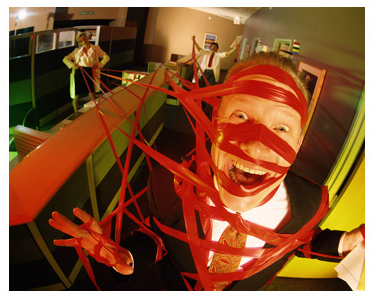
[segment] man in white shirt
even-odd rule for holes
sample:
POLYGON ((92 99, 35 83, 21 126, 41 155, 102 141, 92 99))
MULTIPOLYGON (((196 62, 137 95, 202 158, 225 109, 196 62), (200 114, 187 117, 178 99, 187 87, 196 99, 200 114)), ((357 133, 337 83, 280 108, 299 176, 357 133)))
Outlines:
MULTIPOLYGON (((210 86, 214 85, 218 83, 220 78, 221 63, 221 59, 229 56, 238 49, 238 45, 232 49, 226 52, 218 52, 219 44, 213 41, 210 46, 210 51, 201 48, 197 43, 194 36, 191 36, 196 48, 199 52, 198 54, 203 57, 200 66, 200 70, 198 71, 199 81, 199 86, 202 88, 207 86, 204 76, 208 82, 210 86)), ((211 120, 212 112, 212 107, 204 102, 202 102, 202 109, 211 120)))
MULTIPOLYGON (((194 41, 196 49, 199 51, 199 55, 203 55, 203 59, 202 59, 200 67, 208 81, 209 85, 213 85, 219 82, 221 66, 221 59, 230 56, 233 52, 237 50, 238 45, 234 48, 226 52, 218 52, 219 45, 215 42, 211 43, 210 47, 210 51, 202 49, 197 43, 194 36, 192 36, 192 40, 194 41)), ((205 87, 206 85, 201 73, 199 72, 200 79, 199 84, 200 87, 205 87)))

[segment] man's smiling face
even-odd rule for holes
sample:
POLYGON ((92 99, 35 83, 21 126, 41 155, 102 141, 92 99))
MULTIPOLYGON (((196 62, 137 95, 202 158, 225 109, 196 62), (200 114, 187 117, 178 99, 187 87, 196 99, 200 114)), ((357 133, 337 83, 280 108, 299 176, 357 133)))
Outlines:
POLYGON ((218 50, 218 46, 216 44, 212 44, 210 47, 210 50, 213 52, 217 52, 218 50))
MULTIPOLYGON (((301 118, 298 112, 292 108, 284 104, 250 95, 246 94, 235 94, 223 97, 220 109, 218 115, 218 124, 224 123, 237 124, 251 123, 265 126, 271 132, 275 134, 284 141, 297 153, 301 145, 302 140, 301 133, 301 118)), ((267 186, 259 192, 253 195, 242 197, 237 196, 230 193, 215 179, 215 183, 219 190, 220 197, 224 205, 234 211, 239 212, 245 212, 255 207, 264 200, 266 196, 272 192, 284 180, 285 176, 262 166, 220 149, 218 145, 214 142, 211 153, 212 158, 217 168, 221 171, 235 184, 239 187, 244 186, 249 189, 258 186, 268 179, 275 178, 275 182, 267 186)), ((291 165, 286 160, 261 142, 256 140, 248 141, 229 141, 239 148, 248 156, 259 161, 269 162, 282 167, 288 167, 291 165)), ((275 86, 283 88, 290 92, 292 91, 290 87, 274 79, 263 76, 253 75, 251 79, 267 82, 275 86)), ((246 79, 246 77, 239 79, 242 80, 246 79)))

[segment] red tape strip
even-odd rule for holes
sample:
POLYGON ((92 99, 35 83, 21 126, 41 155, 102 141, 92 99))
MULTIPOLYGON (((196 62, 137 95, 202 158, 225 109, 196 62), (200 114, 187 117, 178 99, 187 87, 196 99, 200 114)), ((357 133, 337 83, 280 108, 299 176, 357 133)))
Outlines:
MULTIPOLYGON (((117 127, 130 141, 124 167, 121 164, 105 121, 106 115, 101 111, 98 104, 95 106, 123 176, 118 207, 100 223, 106 233, 110 231, 111 217, 116 216, 116 233, 114 245, 117 252, 123 249, 119 245, 123 213, 140 225, 140 230, 153 238, 158 246, 156 262, 167 252, 160 237, 150 230, 149 219, 144 219, 137 205, 139 219, 126 209, 132 203, 136 205, 141 193, 134 194, 127 180, 131 156, 134 144, 143 150, 147 158, 152 157, 175 175, 175 189, 182 201, 184 217, 187 233, 183 233, 154 220, 162 232, 188 243, 197 269, 197 274, 180 272, 189 290, 193 290, 185 278, 189 277, 198 280, 194 290, 213 290, 215 281, 228 281, 244 279, 262 270, 311 239, 314 227, 326 213, 328 209, 328 190, 322 186, 322 199, 320 207, 314 217, 294 235, 280 234, 266 230, 227 211, 224 207, 217 191, 214 187, 210 169, 214 172, 220 184, 232 193, 241 196, 253 194, 265 189, 282 176, 268 179, 259 187, 245 191, 235 187, 231 180, 216 167, 206 149, 205 142, 207 136, 223 150, 283 175, 287 172, 288 167, 283 167, 247 156, 237 147, 232 145, 232 141, 251 140, 257 140, 284 158, 287 162, 292 163, 296 155, 292 148, 264 126, 251 123, 246 125, 217 124, 217 112, 219 108, 221 96, 239 93, 250 94, 289 105, 300 114, 302 127, 307 118, 307 107, 305 98, 291 77, 279 68, 271 66, 258 66, 244 70, 232 76, 226 84, 209 86, 208 81, 204 78, 208 87, 199 89, 198 84, 198 71, 200 67, 195 57, 195 48, 193 43, 193 54, 192 61, 196 85, 165 69, 167 83, 172 87, 173 91, 152 85, 153 76, 149 84, 131 81, 132 83, 146 88, 144 95, 140 99, 140 103, 130 135, 117 127), (178 98, 186 111, 195 119, 195 127, 192 123, 196 136, 196 152, 197 173, 190 171, 189 166, 193 160, 179 164, 153 149, 146 143, 135 138, 136 132, 142 137, 138 122, 144 105, 146 94, 150 88, 178 98), (195 211, 199 211, 204 230, 208 232, 211 228, 209 223, 212 218, 225 220, 242 232, 259 238, 276 247, 265 249, 252 248, 240 249, 231 248, 212 242, 207 234, 206 239, 198 239, 195 211), (246 264, 237 272, 224 274, 210 274, 207 269, 208 251, 215 251, 254 257, 254 259, 246 264), (295 94, 267 83, 251 79, 238 81, 243 75, 263 74, 286 84, 292 88, 295 94), (213 106, 214 119, 212 124, 200 108, 202 100, 213 106), (176 84, 171 76, 177 77, 188 91, 176 84), (126 188, 131 193, 130 201, 124 202, 126 188), (208 206, 207 197, 211 198, 216 207, 208 206), (195 196, 195 187, 201 195, 195 196)), ((75 239, 75 247, 91 279, 98 289, 93 272, 85 255, 82 251, 79 239, 75 239)), ((99 252, 105 245, 101 236, 99 246, 94 257, 100 261, 99 252)), ((105 93, 100 89, 115 108, 122 113, 105 93)), ((111 78, 120 79, 119 77, 101 73, 111 78)), ((276 189, 266 199, 272 197, 276 189)))

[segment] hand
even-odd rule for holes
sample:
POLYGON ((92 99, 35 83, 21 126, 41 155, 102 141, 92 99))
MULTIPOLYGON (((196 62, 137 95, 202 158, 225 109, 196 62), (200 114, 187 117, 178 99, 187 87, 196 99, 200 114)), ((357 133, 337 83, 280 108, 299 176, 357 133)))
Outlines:
POLYGON ((193 35, 192 38, 193 41, 195 41, 195 35, 193 35))
POLYGON ((73 66, 75 69, 79 69, 81 67, 79 65, 75 63, 73 66))
MULTIPOLYGON (((101 227, 97 221, 87 213, 79 208, 74 208, 73 213, 85 223, 87 224, 87 228, 77 225, 64 216, 55 211, 51 214, 53 218, 49 220, 49 224, 53 227, 73 237, 81 239, 81 245, 88 253, 99 261, 110 264, 114 267, 115 270, 122 274, 128 275, 133 273, 132 262, 132 258, 128 251, 118 246, 111 239, 104 235, 101 227), (99 244, 101 246, 98 257, 95 251, 99 244), (114 252, 118 249, 118 255, 114 252)), ((75 243, 75 238, 63 240, 63 239, 54 240, 53 244, 60 246, 73 247, 75 243)))
POLYGON ((364 241, 364 237, 362 231, 361 233, 361 229, 365 226, 363 225, 359 226, 361 227, 356 228, 351 231, 346 233, 345 237, 344 237, 342 249, 343 251, 343 256, 345 256, 349 253, 358 245, 363 241, 364 241))

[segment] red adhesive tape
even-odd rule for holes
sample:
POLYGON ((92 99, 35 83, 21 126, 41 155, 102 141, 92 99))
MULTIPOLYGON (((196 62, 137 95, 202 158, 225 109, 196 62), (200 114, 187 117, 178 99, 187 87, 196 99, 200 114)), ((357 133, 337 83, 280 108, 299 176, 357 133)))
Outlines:
MULTIPOLYGON (((301 127, 305 124, 307 117, 307 106, 305 98, 290 75, 278 67, 263 65, 251 67, 233 75, 225 84, 210 86, 204 76, 207 87, 198 88, 198 69, 201 71, 195 56, 194 42, 192 60, 195 82, 194 84, 165 69, 167 83, 174 89, 169 90, 153 85, 153 76, 148 84, 130 80, 133 84, 145 87, 145 93, 139 98, 140 103, 130 135, 117 127, 130 141, 124 166, 121 164, 105 121, 106 115, 102 112, 97 104, 95 106, 123 176, 118 207, 100 223, 106 234, 110 230, 111 218, 116 217, 116 238, 113 245, 119 246, 122 218, 124 213, 141 226, 140 230, 153 238, 158 246, 156 261, 162 258, 167 252, 160 237, 150 229, 149 219, 144 219, 139 209, 139 220, 126 209, 131 204, 136 204, 142 192, 134 194, 127 180, 132 150, 135 145, 143 150, 148 160, 153 158, 175 175, 174 187, 178 195, 182 200, 182 205, 187 234, 155 221, 164 233, 188 243, 197 269, 197 274, 182 272, 181 274, 189 290, 213 290, 213 282, 240 280, 248 277, 266 268, 283 256, 309 241, 313 235, 313 229, 319 221, 328 212, 328 189, 322 186, 322 197, 320 206, 314 217, 295 234, 278 234, 246 220, 226 210, 213 183, 212 171, 221 185, 232 194, 239 196, 246 196, 258 193, 274 183, 287 173, 289 167, 284 167, 248 156, 232 143, 247 140, 258 141, 292 164, 296 156, 295 151, 285 142, 261 124, 251 123, 237 125, 226 123, 218 123, 218 111, 222 96, 234 94, 249 94, 288 105, 298 112, 301 117, 301 127), (187 113, 195 119, 195 125, 191 124, 196 136, 196 144, 195 155, 181 164, 175 162, 152 148, 145 142, 136 139, 136 131, 142 136, 138 123, 143 107, 148 89, 153 89, 178 98, 187 113), (274 172, 278 173, 277 177, 267 179, 257 187, 251 188, 237 186, 221 171, 215 165, 206 149, 205 143, 207 136, 221 149, 274 172), (238 249, 215 243, 209 238, 211 227, 210 223, 212 219, 224 220, 246 234, 253 236, 273 245, 273 248, 261 249, 250 248, 238 249), (253 260, 243 265, 241 269, 234 273, 210 274, 207 269, 208 256, 210 251, 235 254, 252 257, 253 260), (262 75, 275 79, 291 87, 294 93, 269 83, 252 79, 255 74, 262 75), (195 211, 199 211, 202 226, 207 233, 206 239, 199 239, 196 222, 195 211), (213 121, 211 122, 201 109, 201 100, 213 106, 213 121), (198 281, 193 289, 185 279, 187 276, 198 281), (192 172, 189 167, 194 160, 198 166, 196 172, 192 172), (124 199, 127 188, 131 195, 131 199, 124 203, 124 199), (172 76, 179 78, 184 88, 175 83, 172 76), (215 206, 208 205, 208 197, 210 197, 215 206), (250 77, 245 80, 239 80, 246 75, 250 77), (194 188, 201 190, 195 193, 194 188)), ((75 247, 89 275, 98 288, 92 271, 82 252, 78 239, 75 247)), ((130 81, 105 73, 100 73, 110 78, 130 81)), ((101 88, 104 95, 118 111, 122 113, 105 93, 101 88)), ((276 193, 275 188, 262 203, 267 201, 276 193)), ((92 256, 101 262, 99 254, 92 256)))

